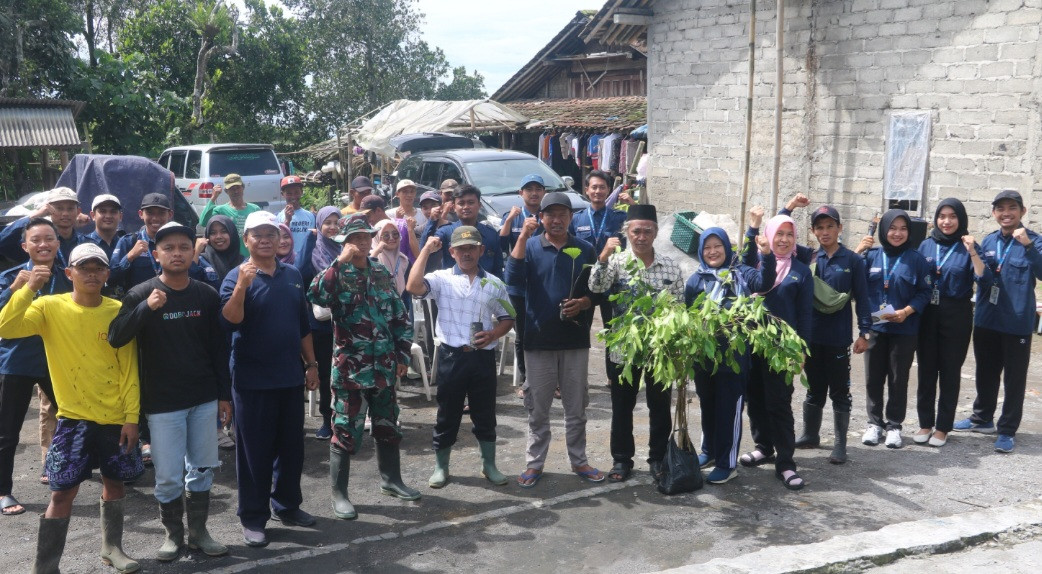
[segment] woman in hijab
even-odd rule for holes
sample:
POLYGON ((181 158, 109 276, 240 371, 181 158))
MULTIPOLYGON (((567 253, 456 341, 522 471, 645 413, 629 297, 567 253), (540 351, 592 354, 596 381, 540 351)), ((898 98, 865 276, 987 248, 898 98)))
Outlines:
POLYGON ((405 292, 405 284, 408 276, 409 258, 399 250, 402 241, 401 232, 396 223, 389 219, 384 219, 373 225, 376 232, 375 238, 376 240, 369 257, 374 257, 389 270, 394 278, 397 291, 402 296, 405 292))
MULTIPOLYGON (((715 460, 715 467, 705 480, 713 484, 722 484, 737 476, 738 450, 741 441, 742 413, 749 368, 749 352, 737 357, 739 373, 725 367, 714 369, 695 365, 695 388, 700 401, 702 433, 702 442, 699 463, 703 468, 715 460)), ((759 247, 764 263, 762 271, 739 263, 735 260, 729 237, 723 229, 714 227, 705 230, 700 236, 698 251, 700 266, 685 284, 685 303, 690 306, 704 292, 707 299, 729 307, 737 296, 750 294, 774 283, 776 264, 775 257, 769 248, 766 239, 761 239, 759 247), (721 271, 729 271, 725 276, 721 276, 721 271)))
MULTIPOLYGON (((763 357, 755 355, 751 359, 751 369, 747 391, 750 428, 756 446, 754 450, 741 456, 740 461, 743 466, 752 467, 775 461, 775 476, 790 490, 801 490, 806 482, 798 475, 793 457, 795 446, 794 420, 791 405, 793 386, 786 382, 784 375, 773 371, 763 357)), ((811 336, 814 294, 814 280, 809 268, 796 259, 796 224, 788 215, 776 215, 767 221, 765 234, 775 259, 776 274, 772 285, 761 294, 769 312, 794 328, 801 338, 809 342, 811 336)), ((754 207, 750 212, 750 228, 746 234, 751 240, 757 237, 763 214, 763 207, 754 207)), ((760 266, 760 259, 750 245, 743 251, 743 263, 752 266, 760 266)))
MULTIPOLYGON (((327 205, 319 210, 316 217, 317 228, 310 233, 303 249, 295 265, 302 275, 305 291, 309 287, 315 276, 327 269, 341 252, 342 246, 331 239, 339 232, 340 209, 327 205)), ((317 440, 327 440, 332 436, 331 423, 332 410, 331 403, 332 397, 330 383, 333 347, 333 326, 327 315, 324 320, 318 320, 313 313, 309 318, 320 381, 319 388, 320 403, 319 408, 323 423, 314 435, 317 440)))
POLYGON ((205 230, 206 245, 199 257, 199 264, 206 271, 206 282, 218 290, 229 271, 235 268, 242 263, 244 259, 240 250, 240 240, 234 223, 231 218, 223 215, 214 215, 207 224, 205 230))
POLYGON ((958 199, 949 198, 941 201, 936 208, 932 233, 919 247, 918 252, 924 257, 933 276, 929 305, 923 311, 918 336, 918 378, 917 407, 920 429, 913 436, 914 443, 940 447, 946 443, 948 433, 952 430, 960 385, 961 369, 967 354, 973 324, 973 305, 971 298, 973 293, 974 273, 970 255, 963 242, 968 233, 968 219, 966 209, 958 199))
POLYGON ((280 239, 276 251, 276 255, 279 261, 288 265, 294 265, 296 257, 295 246, 292 234, 289 227, 284 222, 279 225, 280 239))
POLYGON ((879 246, 865 252, 869 301, 876 318, 869 336, 869 349, 866 353, 866 403, 868 415, 868 426, 862 438, 863 445, 876 446, 884 437, 887 448, 897 449, 902 447, 901 429, 907 406, 907 389, 910 369, 918 341, 920 315, 929 303, 933 279, 926 259, 909 245, 911 219, 903 210, 892 209, 882 215, 878 228, 879 246), (888 391, 884 414, 884 386, 888 391))

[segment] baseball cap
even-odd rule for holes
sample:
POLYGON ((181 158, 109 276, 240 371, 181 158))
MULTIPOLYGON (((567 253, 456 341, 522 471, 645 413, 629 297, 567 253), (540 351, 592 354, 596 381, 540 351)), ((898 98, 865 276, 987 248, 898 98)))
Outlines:
POLYGON ((277 229, 279 224, 275 215, 269 212, 261 210, 249 214, 246 218, 244 225, 244 232, 258 227, 269 226, 277 229))
POLYGON ((409 179, 404 179, 399 181, 396 185, 396 193, 406 187, 416 187, 416 183, 409 179))
POLYGON ((165 209, 172 210, 171 204, 169 199, 164 193, 149 193, 144 196, 141 203, 140 209, 145 209, 149 207, 160 207, 165 209))
POLYGON ((238 185, 239 186, 245 186, 241 176, 238 174, 232 173, 225 176, 223 181, 225 189, 226 188, 238 185))
POLYGON ((450 241, 450 247, 457 247, 467 245, 482 245, 481 236, 477 228, 470 226, 461 226, 453 230, 450 241))
POLYGON ((838 212, 833 206, 823 205, 815 210, 811 220, 812 226, 820 217, 827 217, 833 219, 837 224, 841 224, 840 216, 838 212))
POLYGON ((519 189, 523 189, 527 185, 530 183, 536 183, 545 188, 545 184, 543 179, 540 175, 536 174, 529 174, 524 177, 521 182, 519 189))
POLYGON ((1015 190, 1009 189, 1005 189, 997 194, 992 203, 993 206, 997 205, 1000 201, 1007 199, 1013 200, 1022 207, 1024 206, 1021 194, 1015 190))
POLYGON ((440 184, 439 190, 453 190, 459 186, 458 180, 453 179, 446 179, 440 184))
POLYGON ((439 192, 435 190, 431 190, 422 194, 420 198, 419 203, 421 205, 426 201, 433 201, 441 205, 442 200, 439 192))
POLYGON ((67 187, 57 187, 50 191, 47 196, 47 202, 48 204, 66 201, 70 201, 78 203, 78 198, 75 191, 67 187))
POLYGON ((183 225, 174 221, 172 221, 163 225, 156 233, 155 239, 156 243, 160 242, 167 236, 180 233, 187 236, 194 243, 196 237, 194 229, 183 225))
POLYGON ((357 176, 351 181, 350 188, 361 191, 370 191, 373 189, 371 180, 365 176, 357 176))
POLYGON ((104 250, 94 243, 87 242, 79 244, 75 247, 70 254, 70 265, 74 267, 92 260, 96 260, 107 266, 109 265, 109 260, 104 250))
POLYGON ((566 207, 570 210, 572 210, 572 205, 570 200, 564 192, 552 192, 545 195, 541 201, 540 212, 542 212, 555 205, 561 205, 566 207))
POLYGON ((331 239, 338 243, 343 243, 351 235, 357 233, 367 233, 372 236, 377 231, 369 224, 365 214, 357 213, 348 217, 342 218, 339 222, 339 233, 331 239))
POLYGON ((292 185, 299 185, 303 186, 303 183, 300 177, 295 175, 289 175, 282 178, 280 185, 280 189, 292 185))
POLYGON ((122 208, 119 198, 114 195, 110 194, 102 194, 95 197, 92 202, 91 209, 94 210, 99 206, 105 203, 114 203, 118 208, 122 208))
POLYGON ((376 209, 386 209, 386 201, 380 196, 374 194, 372 195, 368 195, 362 199, 359 212, 367 212, 376 209))

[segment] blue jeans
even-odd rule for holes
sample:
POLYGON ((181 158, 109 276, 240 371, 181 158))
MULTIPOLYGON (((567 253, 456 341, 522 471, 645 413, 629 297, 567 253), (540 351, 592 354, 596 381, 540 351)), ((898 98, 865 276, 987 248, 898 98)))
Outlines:
POLYGON ((161 503, 171 502, 182 496, 184 489, 194 492, 210 491, 213 480, 213 467, 219 465, 216 428, 213 422, 217 418, 218 405, 216 400, 183 410, 147 415, 152 435, 151 449, 156 483, 154 495, 161 503))

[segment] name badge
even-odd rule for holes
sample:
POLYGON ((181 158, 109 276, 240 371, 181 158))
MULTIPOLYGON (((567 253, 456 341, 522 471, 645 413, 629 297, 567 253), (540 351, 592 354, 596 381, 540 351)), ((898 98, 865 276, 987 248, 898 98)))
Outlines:
POLYGON ((940 295, 939 290, 936 286, 932 291, 931 296, 931 305, 939 305, 940 299, 940 295))
POLYGON ((989 302, 994 305, 998 304, 1000 289, 998 286, 992 286, 990 291, 989 302))
POLYGON ((870 268, 869 272, 872 273, 878 273, 882 271, 881 267, 872 267, 874 268, 870 268))

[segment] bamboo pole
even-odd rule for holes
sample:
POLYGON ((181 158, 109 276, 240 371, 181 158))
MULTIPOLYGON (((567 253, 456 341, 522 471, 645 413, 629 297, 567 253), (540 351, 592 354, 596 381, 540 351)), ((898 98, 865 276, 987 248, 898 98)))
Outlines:
POLYGON ((777 7, 776 47, 777 55, 776 84, 775 123, 775 140, 772 193, 770 200, 770 209, 769 214, 773 216, 777 211, 777 205, 780 186, 780 171, 782 140, 782 120, 784 76, 784 52, 785 0, 778 0, 777 7))
POLYGON ((753 110, 753 98, 754 94, 753 87, 755 68, 756 0, 751 0, 750 5, 749 45, 749 68, 746 121, 744 176, 741 205, 739 216, 739 231, 744 230, 750 179, 751 145, 753 110))

